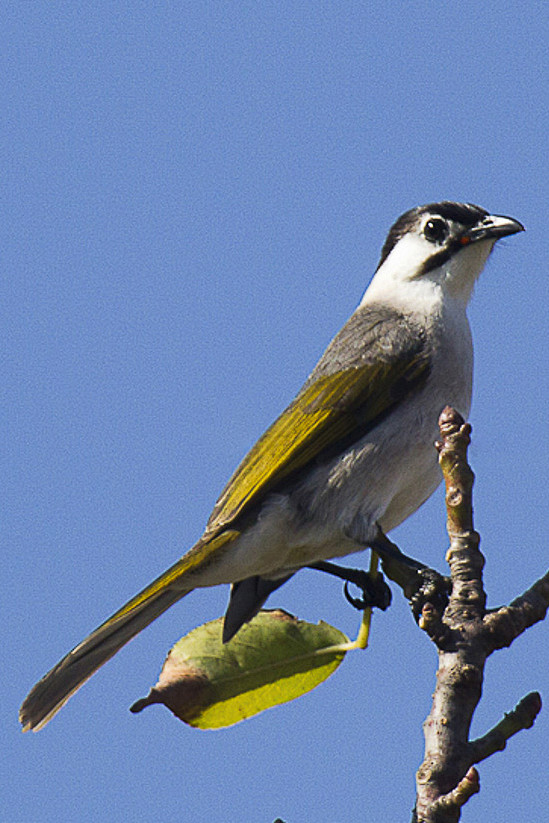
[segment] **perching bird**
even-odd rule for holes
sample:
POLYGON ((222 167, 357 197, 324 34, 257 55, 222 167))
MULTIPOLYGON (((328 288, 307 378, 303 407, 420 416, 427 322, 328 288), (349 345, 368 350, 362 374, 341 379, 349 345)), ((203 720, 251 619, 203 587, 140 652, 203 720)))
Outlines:
POLYGON ((41 728, 91 675, 133 637, 193 588, 232 583, 231 597, 225 621, 224 640, 228 639, 261 608, 269 594, 300 568, 355 552, 371 545, 413 513, 434 492, 441 479, 434 444, 439 413, 448 403, 467 418, 471 402, 473 350, 466 308, 475 283, 497 239, 522 231, 524 226, 509 217, 495 216, 475 205, 444 202, 417 207, 403 214, 390 229, 374 276, 356 311, 336 336, 295 399, 251 449, 226 485, 198 542, 183 557, 72 650, 31 690, 19 711, 24 730, 41 728))

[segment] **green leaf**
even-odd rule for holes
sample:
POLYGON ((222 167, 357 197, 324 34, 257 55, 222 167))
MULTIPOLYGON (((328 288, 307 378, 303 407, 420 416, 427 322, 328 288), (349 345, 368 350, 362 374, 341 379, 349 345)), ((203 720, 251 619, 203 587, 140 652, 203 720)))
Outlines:
POLYGON ((182 721, 199 728, 218 728, 231 725, 276 705, 292 700, 309 691, 328 678, 343 660, 349 640, 341 631, 323 622, 316 625, 301 621, 281 610, 264 610, 244 626, 228 644, 221 643, 223 618, 208 623, 192 631, 175 645, 168 654, 157 684, 146 697, 136 702, 130 709, 135 713, 154 703, 163 703, 182 721))

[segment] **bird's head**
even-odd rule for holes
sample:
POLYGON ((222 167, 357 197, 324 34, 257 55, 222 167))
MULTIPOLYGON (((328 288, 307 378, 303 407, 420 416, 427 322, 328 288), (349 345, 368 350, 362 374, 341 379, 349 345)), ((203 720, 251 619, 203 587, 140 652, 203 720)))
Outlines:
POLYGON ((365 296, 365 300, 387 298, 398 302, 399 296, 406 302, 416 294, 434 292, 444 293, 465 303, 469 300, 474 284, 497 240, 523 230, 521 223, 509 217, 491 214, 479 206, 448 201, 415 207, 401 215, 391 228, 382 249, 381 256, 374 278, 365 296))

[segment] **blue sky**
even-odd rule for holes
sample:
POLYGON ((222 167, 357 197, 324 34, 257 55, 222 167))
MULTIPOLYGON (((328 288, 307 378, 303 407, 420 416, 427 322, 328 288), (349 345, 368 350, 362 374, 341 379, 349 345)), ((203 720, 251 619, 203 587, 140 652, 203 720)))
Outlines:
MULTIPOLYGON (((64 3, 34 1, 2 6, 2 287, 4 460, 2 653, 3 805, 9 821, 273 821, 278 815, 288 823, 408 819, 414 796, 414 773, 422 758, 421 723, 428 712, 437 657, 398 595, 389 613, 375 617, 370 650, 351 655, 328 683, 302 699, 223 732, 189 730, 159 706, 133 717, 126 709, 154 683, 167 649, 186 631, 223 613, 228 592, 218 589, 195 594, 173 608, 98 673, 40 735, 20 734, 16 709, 30 686, 74 644, 179 556, 198 537, 220 490, 239 459, 297 391, 328 342, 354 309, 377 263, 380 248, 392 220, 412 205, 442 199, 466 200, 522 220, 528 232, 499 243, 476 290, 470 312, 476 352, 472 461, 476 474, 475 513, 485 555, 489 605, 506 603, 547 569, 547 249, 549 12, 545 3, 350 2, 64 3)), ((547 812, 547 708, 534 727, 480 767, 482 789, 462 819, 537 820, 547 812)), ((548 625, 541 624, 490 661, 473 733, 482 734, 531 689, 549 695, 548 625)), ((353 635, 358 622, 335 581, 302 571, 270 601, 314 622, 322 617, 353 635)), ((393 536, 410 553, 442 569, 447 541, 440 492, 393 536)))

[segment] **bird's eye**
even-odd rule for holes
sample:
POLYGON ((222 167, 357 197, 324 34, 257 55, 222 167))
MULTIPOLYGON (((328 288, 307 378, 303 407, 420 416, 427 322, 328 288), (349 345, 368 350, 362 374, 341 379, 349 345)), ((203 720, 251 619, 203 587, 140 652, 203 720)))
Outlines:
POLYGON ((433 243, 441 242, 445 239, 448 233, 447 225, 444 220, 438 218, 434 218, 427 221, 424 228, 424 235, 427 240, 433 243))

